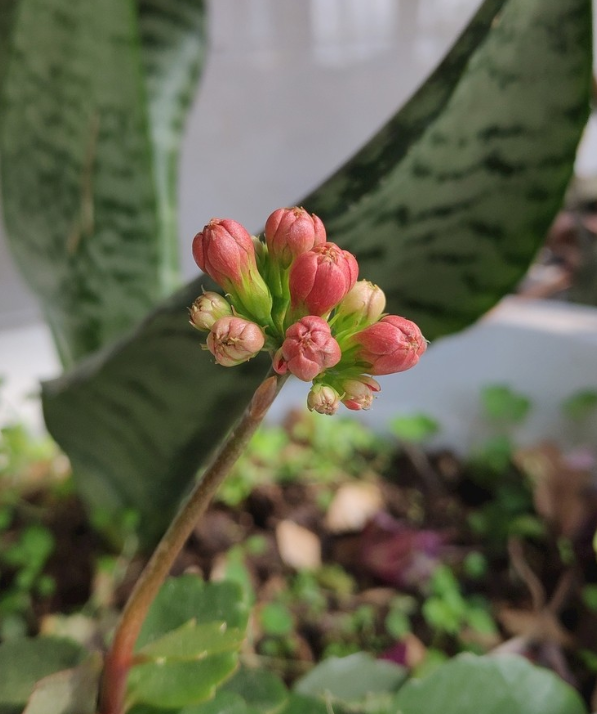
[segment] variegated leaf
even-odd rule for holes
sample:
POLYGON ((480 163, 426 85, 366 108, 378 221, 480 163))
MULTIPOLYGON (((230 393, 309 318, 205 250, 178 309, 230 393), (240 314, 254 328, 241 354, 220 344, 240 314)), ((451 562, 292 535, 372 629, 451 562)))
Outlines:
POLYGON ((202 52, 203 0, 181 0, 174 2, 119 0, 20 0, 2 100, 2 129, 0 137, 4 213, 10 245, 26 280, 38 295, 64 364, 69 365, 124 333, 174 288, 176 232, 172 217, 174 170, 182 121, 193 89, 202 52))
POLYGON ((0 90, 1 90, 7 67, 10 51, 12 31, 16 12, 19 0, 0 0, 0 90))

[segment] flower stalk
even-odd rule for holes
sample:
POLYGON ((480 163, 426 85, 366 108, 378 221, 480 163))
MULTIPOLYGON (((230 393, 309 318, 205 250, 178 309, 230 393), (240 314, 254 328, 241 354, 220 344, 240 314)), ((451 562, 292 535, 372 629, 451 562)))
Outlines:
POLYGON ((125 706, 126 682, 129 670, 134 663, 134 647, 150 607, 178 555, 200 518, 206 510, 217 490, 239 457, 260 424, 289 375, 276 375, 272 370, 258 388, 235 427, 212 458, 201 479, 183 505, 155 550, 139 579, 124 609, 115 633, 111 647, 106 657, 101 689, 101 714, 122 714, 125 706))
POLYGON ((123 714, 126 703, 127 674, 135 662, 134 648, 147 613, 179 553, 218 488, 242 452, 289 375, 312 384, 307 400, 309 410, 333 416, 341 403, 353 411, 369 409, 381 386, 371 375, 384 375, 407 370, 416 364, 428 346, 417 325, 398 315, 384 315, 386 299, 380 288, 365 280, 357 282, 359 267, 355 256, 328 240, 322 220, 299 207, 278 209, 267 219, 264 240, 252 236, 242 225, 230 219, 213 219, 194 237, 192 249, 197 265, 223 288, 225 296, 209 291, 196 299, 189 311, 192 326, 207 334, 205 346, 221 367, 234 367, 265 351, 271 356, 272 367, 236 426, 213 457, 202 478, 180 510, 149 561, 126 604, 105 662, 100 701, 100 714, 123 714))

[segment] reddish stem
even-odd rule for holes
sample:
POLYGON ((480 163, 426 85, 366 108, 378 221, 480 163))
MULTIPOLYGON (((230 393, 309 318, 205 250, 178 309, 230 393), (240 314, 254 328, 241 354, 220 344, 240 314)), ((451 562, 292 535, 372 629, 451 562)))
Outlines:
POLYGON ((139 578, 125 607, 115 633, 111 647, 106 656, 100 696, 100 714, 120 714, 124 712, 127 676, 133 662, 135 644, 150 607, 174 562, 200 517, 204 513, 212 498, 251 438, 286 380, 288 375, 281 376, 270 373, 256 391, 251 401, 232 432, 222 444, 205 471, 201 479, 170 525, 139 578))

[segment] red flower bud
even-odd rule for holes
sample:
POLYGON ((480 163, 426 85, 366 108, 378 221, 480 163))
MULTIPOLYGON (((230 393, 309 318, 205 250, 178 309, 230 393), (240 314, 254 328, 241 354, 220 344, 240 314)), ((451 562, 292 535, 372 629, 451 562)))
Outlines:
POLYGON ((219 294, 211 291, 206 291, 194 301, 190 309, 190 321, 193 326, 201 330, 210 330, 214 323, 222 317, 231 316, 232 312, 231 306, 225 298, 219 294))
POLYGON ((352 343, 359 346, 355 358, 357 362, 363 364, 366 370, 373 375, 384 375, 404 371, 414 366, 419 361, 419 357, 425 352, 427 344, 420 330, 416 324, 402 317, 392 315, 388 315, 376 323, 355 334, 352 338, 352 343))
POLYGON ((341 351, 337 342, 332 336, 328 323, 320 317, 314 316, 306 316, 288 328, 284 342, 274 358, 274 370, 280 374, 284 374, 287 370, 303 381, 309 382, 326 369, 334 366, 340 361, 341 351))
POLYGON ((340 401, 338 392, 331 386, 324 384, 314 384, 307 397, 307 404, 309 411, 315 411, 321 414, 328 415, 332 415, 336 413, 339 407, 340 401))
POLYGON ((289 276, 289 285, 292 309, 296 312, 320 316, 326 314, 341 301, 355 284, 358 274, 358 265, 354 256, 333 243, 328 242, 298 256, 292 265, 289 276))
POLYGON ((260 352, 264 345, 265 340, 264 335, 260 327, 254 323, 241 318, 229 316, 221 318, 214 323, 207 338, 207 347, 214 356, 217 363, 223 366, 235 366, 250 359, 260 352))
POLYGON ((315 215, 309 215, 305 208, 296 207, 278 209, 269 216, 265 226, 265 236, 270 257, 285 269, 291 264, 294 258, 326 242, 326 232, 322 221, 315 215))
POLYGON ((229 292, 233 291, 235 287, 241 283, 243 276, 252 271, 257 272, 254 244, 252 238, 245 228, 238 222, 228 219, 217 219, 213 218, 194 238, 192 248, 193 256, 198 266, 223 288, 229 292))
POLYGON ((231 297, 232 302, 239 312, 256 318, 260 321, 267 322, 270 318, 272 301, 269 290, 257 268, 255 249, 252 237, 241 224, 229 219, 212 219, 194 239, 192 249, 194 258, 198 266, 222 287, 231 297))
POLYGON ((344 380, 341 384, 344 394, 341 400, 346 407, 351 410, 366 410, 371 407, 374 397, 374 393, 379 392, 381 388, 378 382, 370 377, 363 375, 357 378, 344 380))
POLYGON ((376 285, 366 280, 359 280, 348 293, 338 306, 336 313, 344 325, 346 320, 356 327, 363 327, 373 324, 380 318, 384 311, 386 304, 386 300, 384 292, 376 285))

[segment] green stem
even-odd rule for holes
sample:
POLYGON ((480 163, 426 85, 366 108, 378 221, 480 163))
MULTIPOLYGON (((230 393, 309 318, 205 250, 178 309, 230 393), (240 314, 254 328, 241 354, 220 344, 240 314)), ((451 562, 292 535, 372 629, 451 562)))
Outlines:
POLYGON ((214 495, 262 421, 267 411, 286 380, 288 375, 278 376, 270 370, 233 430, 222 444, 205 471, 201 479, 175 517, 150 559, 136 584, 119 621, 111 647, 106 657, 102 681, 100 701, 100 714, 123 714, 127 675, 133 663, 134 646, 151 605, 179 553, 214 495))

